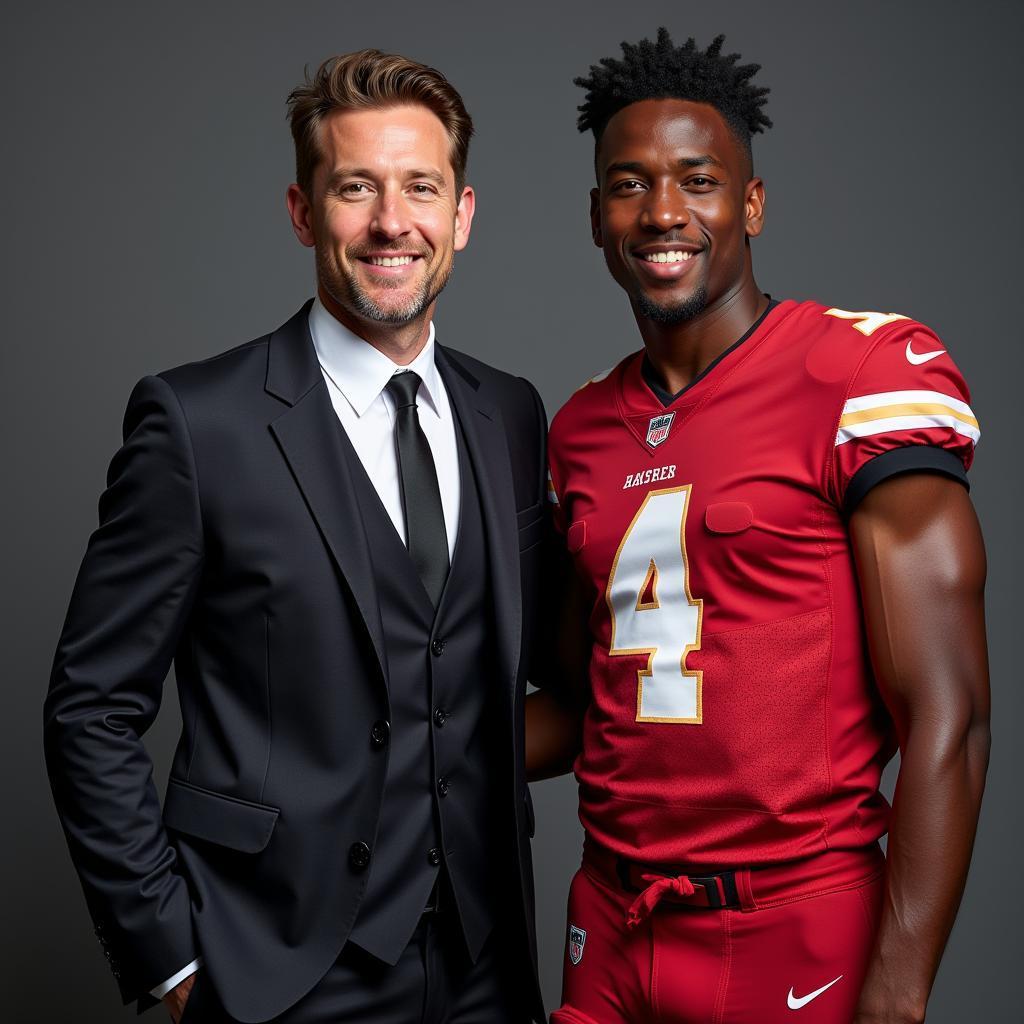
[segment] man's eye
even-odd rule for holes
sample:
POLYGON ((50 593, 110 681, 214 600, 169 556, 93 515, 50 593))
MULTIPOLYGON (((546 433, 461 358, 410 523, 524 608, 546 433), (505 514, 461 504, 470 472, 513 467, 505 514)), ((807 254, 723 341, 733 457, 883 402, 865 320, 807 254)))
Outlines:
POLYGON ((433 190, 430 186, 422 183, 417 183, 412 186, 412 191, 415 195, 424 196, 432 194, 433 190))
POLYGON ((697 176, 690 179, 686 185, 699 188, 705 188, 710 187, 716 184, 715 180, 705 176, 697 176))
POLYGON ((364 183, 356 182, 350 182, 342 188, 342 192, 346 194, 358 195, 367 192, 368 188, 364 183))
POLYGON ((643 189, 643 183, 635 179, 629 179, 618 182, 614 187, 614 191, 625 192, 629 193, 639 191, 643 189))

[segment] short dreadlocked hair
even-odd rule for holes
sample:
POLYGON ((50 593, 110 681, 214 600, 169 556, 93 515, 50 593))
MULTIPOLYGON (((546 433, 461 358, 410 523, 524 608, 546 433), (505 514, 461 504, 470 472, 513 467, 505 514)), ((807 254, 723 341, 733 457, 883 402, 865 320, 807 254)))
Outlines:
POLYGON ((751 136, 773 125, 763 111, 769 89, 752 85, 750 81, 760 68, 758 64, 737 65, 740 54, 722 55, 721 50, 725 35, 718 35, 702 53, 692 36, 679 48, 674 45, 666 28, 660 27, 655 42, 645 38, 636 44, 622 42, 623 59, 604 58, 590 68, 590 76, 575 78, 573 83, 587 90, 584 102, 579 108, 578 128, 581 132, 592 131, 598 145, 610 119, 623 108, 646 99, 678 99, 710 104, 720 113, 749 154, 751 136))

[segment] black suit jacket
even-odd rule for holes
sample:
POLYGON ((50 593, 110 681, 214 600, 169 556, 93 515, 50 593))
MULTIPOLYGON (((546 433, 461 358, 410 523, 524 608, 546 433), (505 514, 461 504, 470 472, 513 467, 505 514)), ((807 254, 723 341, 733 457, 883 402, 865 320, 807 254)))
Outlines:
MULTIPOLYGON (((137 999, 200 954, 228 1012, 243 1022, 265 1021, 293 1004, 321 977, 339 953, 355 918, 367 878, 363 843, 373 851, 387 762, 371 749, 374 723, 388 718, 388 681, 373 573, 337 422, 308 331, 308 304, 278 331, 218 356, 143 379, 133 391, 124 422, 124 445, 114 458, 55 657, 45 716, 45 747, 56 803, 94 922, 126 1002, 137 999), (154 720, 171 660, 175 666, 183 727, 162 809, 141 737, 154 720)), ((437 358, 479 482, 492 577, 499 671, 491 683, 500 694, 505 739, 494 755, 507 767, 504 811, 514 855, 511 911, 521 927, 524 983, 531 984, 538 1020, 543 1014, 537 984, 530 847, 532 816, 523 767, 523 699, 536 630, 545 490, 545 417, 537 392, 525 381, 439 346, 437 358)))

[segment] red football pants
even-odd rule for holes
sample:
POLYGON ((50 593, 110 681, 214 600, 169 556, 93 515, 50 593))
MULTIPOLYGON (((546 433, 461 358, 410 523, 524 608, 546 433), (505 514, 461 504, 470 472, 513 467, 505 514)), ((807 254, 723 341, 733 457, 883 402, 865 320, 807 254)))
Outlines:
POLYGON ((683 875, 658 882, 661 873, 633 867, 624 876, 616 857, 587 840, 582 864, 570 887, 562 1007, 552 1014, 551 1024, 826 1024, 850 1024, 863 981, 879 918, 884 859, 877 845, 859 851, 832 851, 799 862, 735 871, 736 909, 708 908, 708 898, 683 875))

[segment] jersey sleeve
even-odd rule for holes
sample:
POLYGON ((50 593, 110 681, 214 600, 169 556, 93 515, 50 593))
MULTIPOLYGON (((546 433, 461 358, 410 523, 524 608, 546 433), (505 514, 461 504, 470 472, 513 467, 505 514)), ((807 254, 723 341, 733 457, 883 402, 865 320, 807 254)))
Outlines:
POLYGON ((967 475, 981 432, 971 405, 967 384, 939 338, 925 326, 909 321, 888 331, 872 348, 855 374, 842 407, 834 441, 833 482, 836 500, 848 515, 874 486, 893 475, 916 471, 938 472, 967 484, 967 475))

